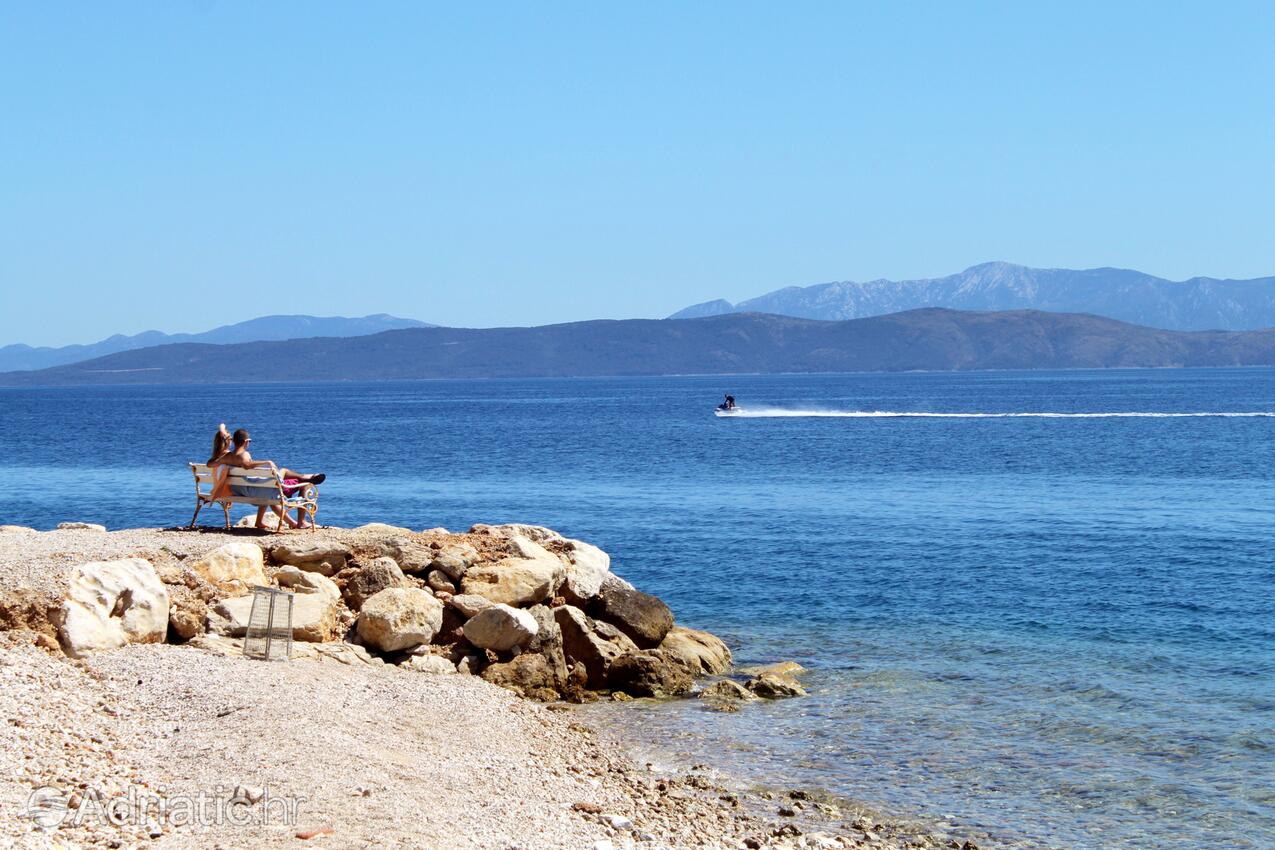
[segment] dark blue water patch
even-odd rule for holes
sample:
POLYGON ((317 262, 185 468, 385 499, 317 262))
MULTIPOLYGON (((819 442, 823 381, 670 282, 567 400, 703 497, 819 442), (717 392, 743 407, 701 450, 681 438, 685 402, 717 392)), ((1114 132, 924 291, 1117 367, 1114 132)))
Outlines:
POLYGON ((721 716, 688 701, 619 715, 633 732, 756 778, 822 786, 890 811, 975 825, 1006 843, 1082 848, 1275 847, 1275 576, 1270 543, 1275 494, 1275 419, 1268 416, 942 417, 783 415, 723 420, 711 408, 727 390, 746 408, 817 413, 1100 414, 1275 413, 1275 369, 809 376, 0 390, 0 522, 47 527, 70 518, 121 526, 184 524, 194 506, 187 461, 204 460, 218 421, 252 429, 256 453, 295 468, 328 472, 319 518, 342 526, 382 520, 419 528, 499 521, 542 522, 611 551, 618 572, 669 601, 681 621, 723 634, 743 663, 791 657, 809 666, 810 698, 721 716))

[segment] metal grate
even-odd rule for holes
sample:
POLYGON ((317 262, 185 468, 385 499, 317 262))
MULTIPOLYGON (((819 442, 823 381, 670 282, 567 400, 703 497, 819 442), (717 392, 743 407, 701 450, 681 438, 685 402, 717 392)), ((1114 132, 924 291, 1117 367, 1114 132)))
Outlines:
POLYGON ((293 593, 275 588, 254 586, 252 605, 244 645, 244 655, 249 658, 271 661, 288 661, 291 654, 293 593))

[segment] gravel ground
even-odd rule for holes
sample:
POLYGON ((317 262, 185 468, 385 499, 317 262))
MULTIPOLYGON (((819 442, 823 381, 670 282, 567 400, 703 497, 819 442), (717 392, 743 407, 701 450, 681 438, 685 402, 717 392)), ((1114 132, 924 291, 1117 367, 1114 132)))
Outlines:
POLYGON ((701 775, 658 776, 601 747, 593 730, 574 722, 570 712, 524 701, 475 677, 427 675, 397 668, 309 662, 263 663, 180 646, 136 645, 96 655, 83 664, 33 646, 12 631, 0 653, 0 710, 7 730, 0 756, 0 847, 61 847, 602 848, 744 847, 746 838, 758 846, 908 846, 901 842, 874 842, 863 829, 846 839, 799 837, 791 819, 766 820, 749 813, 738 797, 701 775), (123 825, 89 823, 46 829, 22 814, 32 789, 50 786, 76 810, 91 791, 127 801, 130 786, 172 801, 207 795, 207 821, 237 792, 252 799, 263 792, 276 801, 232 806, 241 823, 160 823, 130 814, 123 825), (292 814, 279 801, 297 799, 292 814))

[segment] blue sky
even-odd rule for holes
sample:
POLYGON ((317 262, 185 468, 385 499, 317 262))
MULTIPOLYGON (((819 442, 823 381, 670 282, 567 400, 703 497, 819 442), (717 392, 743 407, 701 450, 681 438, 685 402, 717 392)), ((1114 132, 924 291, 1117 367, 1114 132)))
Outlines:
POLYGON ((1041 266, 1124 266, 1170 277, 1275 275, 1271 209, 1275 184, 1275 10, 1260 3, 503 3, 90 3, 9 3, 0 8, 0 343, 61 344, 150 329, 187 332, 269 313, 357 314, 388 312, 456 326, 526 325, 591 318, 659 317, 694 302, 833 280, 936 276, 993 258, 1041 266))

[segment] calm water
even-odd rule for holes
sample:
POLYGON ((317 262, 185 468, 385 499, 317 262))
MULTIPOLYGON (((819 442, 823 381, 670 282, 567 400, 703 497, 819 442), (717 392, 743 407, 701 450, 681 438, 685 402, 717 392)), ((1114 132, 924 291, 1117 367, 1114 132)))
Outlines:
POLYGON ((720 716, 689 701, 625 713, 637 734, 672 741, 685 757, 724 765, 748 777, 821 786, 897 814, 945 817, 1008 842, 1075 848, 1275 848, 1275 417, 852 417, 797 415, 717 419, 710 410, 725 390, 747 407, 782 412, 886 411, 964 413, 1275 412, 1275 370, 1194 370, 464 382, 0 391, 0 522, 47 527, 68 518, 119 526, 185 523, 193 506, 187 460, 204 459, 217 421, 251 427, 257 456, 329 473, 320 519, 343 526, 377 519, 417 527, 515 520, 550 525, 612 551, 618 572, 669 601, 681 621, 726 635, 741 662, 793 658, 811 667, 811 697, 720 716))

